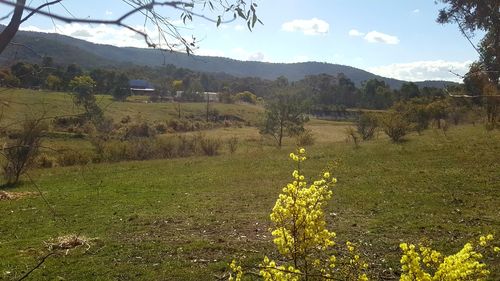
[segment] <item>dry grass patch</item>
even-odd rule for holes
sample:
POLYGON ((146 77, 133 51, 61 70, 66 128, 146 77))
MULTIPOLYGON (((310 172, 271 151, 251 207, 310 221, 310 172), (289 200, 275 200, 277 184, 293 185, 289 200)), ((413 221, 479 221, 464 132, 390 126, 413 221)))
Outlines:
POLYGON ((5 200, 12 200, 21 199, 25 197, 35 196, 38 194, 35 192, 12 192, 0 191, 0 201, 5 200))
POLYGON ((53 251, 54 250, 66 250, 66 254, 70 250, 81 246, 85 246, 87 251, 91 248, 90 243, 96 240, 96 238, 88 238, 84 236, 80 236, 75 234, 71 234, 69 235, 61 236, 46 242, 45 243, 49 250, 53 251))

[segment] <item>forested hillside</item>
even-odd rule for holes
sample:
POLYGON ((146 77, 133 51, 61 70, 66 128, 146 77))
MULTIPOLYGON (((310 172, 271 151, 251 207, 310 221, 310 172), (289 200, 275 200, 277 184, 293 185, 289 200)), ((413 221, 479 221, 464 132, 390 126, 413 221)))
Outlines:
MULTIPOLYGON (((122 48, 109 45, 96 44, 66 36, 56 34, 19 31, 14 40, 15 44, 11 44, 4 53, 0 54, 0 64, 5 66, 15 61, 26 61, 34 63, 40 63, 43 56, 53 57, 55 62, 61 64, 69 64, 74 63, 87 68, 106 67, 120 67, 133 64, 139 66, 162 67, 168 65, 189 69, 194 71, 224 73, 238 77, 255 77, 272 80, 282 76, 292 81, 300 80, 309 75, 325 74, 334 75, 341 73, 345 75, 358 86, 364 81, 372 79, 382 80, 392 88, 400 88, 404 81, 379 76, 360 69, 343 65, 315 62, 308 62, 287 64, 283 63, 271 63, 251 61, 240 61, 219 57, 196 56, 173 52, 162 52, 154 49, 122 48)), ((421 87, 442 87, 453 83, 444 81, 424 81, 415 83, 421 87)))

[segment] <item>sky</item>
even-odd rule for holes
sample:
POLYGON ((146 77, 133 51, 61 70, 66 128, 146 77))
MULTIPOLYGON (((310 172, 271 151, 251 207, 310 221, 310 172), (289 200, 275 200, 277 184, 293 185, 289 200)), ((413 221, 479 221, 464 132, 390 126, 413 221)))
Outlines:
MULTIPOLYGON (((379 75, 408 81, 439 80, 461 81, 454 73, 465 74, 469 64, 478 59, 478 54, 461 33, 456 24, 440 25, 435 20, 442 5, 430 0, 254 0, 258 4, 257 15, 265 25, 257 24, 251 33, 241 19, 220 25, 205 19, 194 17, 192 22, 182 23, 179 11, 167 8, 158 11, 178 27, 183 37, 190 38, 195 37, 198 41, 196 54, 202 55, 228 57, 233 59, 283 63, 314 61, 347 65, 363 69, 379 75)), ((67 24, 63 22, 53 21, 48 17, 34 16, 20 26, 22 30, 28 30, 59 33, 97 43, 121 46, 148 47, 142 37, 121 27, 106 25, 67 24)), ((131 8, 121 0, 65 0, 51 8, 51 13, 72 17, 115 20, 131 8)), ((144 15, 136 15, 127 19, 127 24, 136 28, 147 30, 156 41, 159 35, 152 26, 144 26, 144 15)), ((221 12, 199 11, 213 20, 221 12)), ((31 6, 38 6, 46 0, 31 0, 31 6)), ((482 38, 479 32, 473 39, 475 43, 482 38)), ((8 11, 8 7, 0 5, 0 11, 8 11)))

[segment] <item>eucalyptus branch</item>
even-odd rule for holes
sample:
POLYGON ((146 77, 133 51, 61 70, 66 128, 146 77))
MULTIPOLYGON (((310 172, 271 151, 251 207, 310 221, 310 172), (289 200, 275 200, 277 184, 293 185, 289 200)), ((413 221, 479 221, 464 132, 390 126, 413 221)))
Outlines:
MULTIPOLYGON (((195 2, 175 1, 138 1, 122 0, 127 4, 133 8, 119 17, 111 20, 82 18, 70 17, 45 11, 42 9, 58 3, 62 5, 62 0, 55 0, 36 7, 32 7, 25 5, 25 1, 18 1, 0 0, 0 4, 4 4, 10 6, 15 7, 16 10, 29 11, 30 13, 22 19, 11 21, 20 24, 24 22, 32 16, 37 14, 67 23, 77 23, 98 24, 113 25, 122 27, 142 36, 148 47, 161 49, 161 43, 157 44, 153 42, 147 32, 138 29, 124 22, 130 17, 138 13, 142 13, 145 17, 145 26, 148 19, 158 27, 159 36, 164 42, 168 49, 162 49, 171 51, 180 45, 184 46, 187 53, 190 54, 197 41, 193 38, 193 42, 188 42, 178 31, 178 27, 155 11, 155 7, 168 7, 182 12, 181 17, 184 23, 194 17, 200 18, 218 25, 233 22, 239 17, 245 19, 250 30, 252 29, 257 21, 262 24, 262 22, 257 18, 255 10, 256 4, 250 2, 250 9, 245 10, 245 2, 240 0, 235 4, 227 6, 221 0, 219 3, 224 9, 224 13, 215 19, 194 11, 191 9, 195 6, 195 2), (226 12, 233 12, 233 17, 228 20, 223 20, 222 17, 226 12), (180 44, 172 43, 167 40, 165 33, 174 39, 179 41, 180 44), (163 24, 166 28, 161 28, 163 24)), ((211 9, 214 10, 213 3, 209 1, 211 9)))
POLYGON ((45 2, 47 3, 43 4, 36 8, 32 11, 19 22, 22 23, 23 23, 31 17, 37 13, 39 13, 40 10, 51 5, 57 4, 58 3, 62 1, 63 0, 57 0, 50 2, 45 2))

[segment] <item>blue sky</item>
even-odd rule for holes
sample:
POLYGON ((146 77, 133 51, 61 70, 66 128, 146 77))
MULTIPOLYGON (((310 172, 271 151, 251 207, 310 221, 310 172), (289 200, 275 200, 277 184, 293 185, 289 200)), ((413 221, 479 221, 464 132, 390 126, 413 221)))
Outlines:
MULTIPOLYGON (((262 0, 255 1, 258 5, 257 13, 264 25, 257 25, 253 32, 249 32, 241 20, 216 27, 214 23, 198 18, 185 26, 181 24, 178 11, 166 9, 161 12, 181 27, 182 36, 189 37, 194 36, 200 40, 197 54, 228 57, 241 60, 255 60, 269 62, 291 62, 314 61, 343 64, 361 68, 383 76, 415 81, 430 79, 458 80, 449 70, 462 74, 466 73, 468 64, 477 59, 477 54, 460 32, 456 25, 441 25, 435 22, 440 7, 431 0, 312 0, 308 1, 282 0, 262 0)), ((49 18, 37 16, 24 23, 21 29, 51 32, 57 32, 93 42, 123 46, 147 47, 137 35, 113 26, 88 25, 74 24, 70 25, 60 22, 53 23, 49 18)), ((128 6, 119 0, 63 0, 64 8, 60 5, 52 7, 51 12, 69 16, 64 7, 75 17, 107 19, 117 18, 128 10, 128 6)), ((137 16, 129 19, 128 24, 142 28, 145 17, 137 16)), ((45 2, 42 0, 32 0, 32 6, 45 2)), ((477 34, 475 40, 479 40, 482 34, 477 34)))

